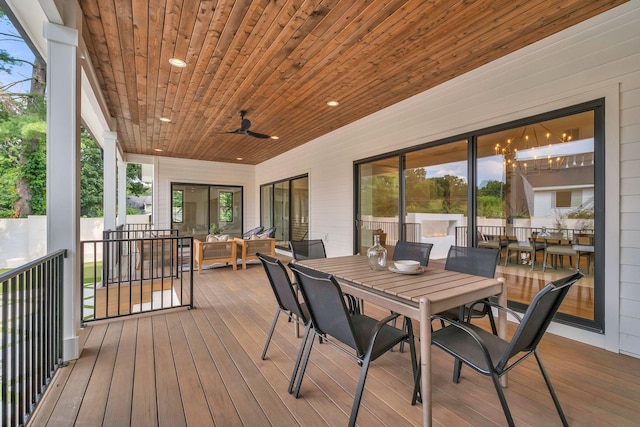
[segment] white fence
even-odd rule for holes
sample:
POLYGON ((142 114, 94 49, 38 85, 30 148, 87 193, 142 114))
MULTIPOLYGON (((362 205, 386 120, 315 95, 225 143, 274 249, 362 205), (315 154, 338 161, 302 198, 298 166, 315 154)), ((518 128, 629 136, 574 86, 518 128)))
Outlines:
MULTIPOLYGON (((0 219, 0 269, 15 268, 46 255, 47 247, 46 237, 47 233, 46 216, 30 216, 26 218, 6 219, 0 219)), ((103 218, 80 218, 80 240, 101 240, 104 227, 103 218)), ((127 215, 127 223, 149 223, 149 215, 127 215)))

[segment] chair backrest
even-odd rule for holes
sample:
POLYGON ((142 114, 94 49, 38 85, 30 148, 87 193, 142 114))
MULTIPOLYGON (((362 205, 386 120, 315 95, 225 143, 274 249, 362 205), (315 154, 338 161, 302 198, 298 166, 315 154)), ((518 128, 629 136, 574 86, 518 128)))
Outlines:
POLYGON ((324 244, 321 239, 315 239, 311 240, 290 241, 290 248, 292 253, 292 257, 296 260, 317 259, 322 258, 326 258, 326 254, 324 244))
POLYGON ((362 356, 366 349, 361 348, 361 344, 355 337, 352 320, 350 316, 340 287, 333 276, 315 271, 298 264, 291 264, 291 269, 294 273, 308 308, 315 329, 333 337, 356 351, 358 356, 362 356))
POLYGON ((448 253, 445 265, 446 270, 492 278, 494 277, 499 254, 498 249, 481 248, 458 246, 451 246, 448 253))
POLYGON ((262 226, 258 226, 245 232, 242 236, 243 239, 250 239, 253 234, 257 234, 261 232, 263 229, 263 227, 262 226))
POLYGON ((422 266, 428 266, 429 257, 433 244, 429 243, 416 242, 398 241, 395 246, 393 253, 392 260, 396 261, 399 260, 410 260, 419 261, 422 266))
POLYGON ((548 284, 534 296, 510 342, 502 358, 496 368, 500 371, 504 370, 507 365, 510 358, 523 351, 530 352, 536 349, 538 344, 556 313, 571 286, 584 276, 580 271, 574 274, 557 280, 548 284))
POLYGON ((281 309, 289 311, 299 317, 306 324, 308 320, 304 314, 291 282, 288 274, 283 264, 278 259, 259 253, 257 255, 264 268, 275 296, 278 304, 281 309))

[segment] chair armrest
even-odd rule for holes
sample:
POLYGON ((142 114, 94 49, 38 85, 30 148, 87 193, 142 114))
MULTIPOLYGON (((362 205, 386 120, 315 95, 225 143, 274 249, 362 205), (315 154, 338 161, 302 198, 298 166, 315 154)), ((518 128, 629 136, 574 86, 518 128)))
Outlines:
POLYGON ((374 343, 376 339, 378 334, 385 325, 391 321, 399 317, 399 313, 392 313, 392 314, 377 322, 372 331, 369 342, 369 348, 372 348, 373 344, 374 343))
MULTIPOLYGON (((437 315, 433 315, 431 320, 438 319, 447 324, 451 327, 455 327, 467 334, 477 343, 483 355, 488 366, 492 367, 496 365, 494 365, 488 348, 480 336, 472 329, 463 323, 452 320, 443 316, 437 315)), ((457 353, 445 347, 432 342, 432 343, 451 354, 455 356, 460 356, 457 353)), ((480 368, 478 366, 474 366, 475 370, 480 368)))
POLYGON ((510 314, 516 318, 519 324, 522 320, 521 314, 507 307, 502 306, 498 304, 487 299, 482 299, 484 300, 479 300, 471 304, 471 306, 475 305, 477 303, 488 305, 502 311, 504 311, 510 314))

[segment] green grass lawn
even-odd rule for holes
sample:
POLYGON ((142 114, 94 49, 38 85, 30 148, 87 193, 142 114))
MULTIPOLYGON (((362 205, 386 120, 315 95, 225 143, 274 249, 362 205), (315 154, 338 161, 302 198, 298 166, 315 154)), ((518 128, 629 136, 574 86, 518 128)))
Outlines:
MULTIPOLYGON (((102 264, 101 260, 95 264, 95 271, 97 274, 97 280, 94 274, 94 263, 85 263, 83 269, 84 267, 84 283, 93 283, 101 280, 102 264)), ((0 275, 12 270, 14 269, 8 269, 0 269, 0 275)))

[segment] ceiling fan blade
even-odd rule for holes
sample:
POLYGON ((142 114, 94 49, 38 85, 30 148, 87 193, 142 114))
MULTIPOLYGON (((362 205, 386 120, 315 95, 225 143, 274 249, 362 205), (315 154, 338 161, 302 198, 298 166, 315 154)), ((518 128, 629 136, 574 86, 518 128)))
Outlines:
POLYGON ((263 134, 247 130, 246 133, 251 136, 258 138, 265 139, 270 138, 270 135, 263 134))

